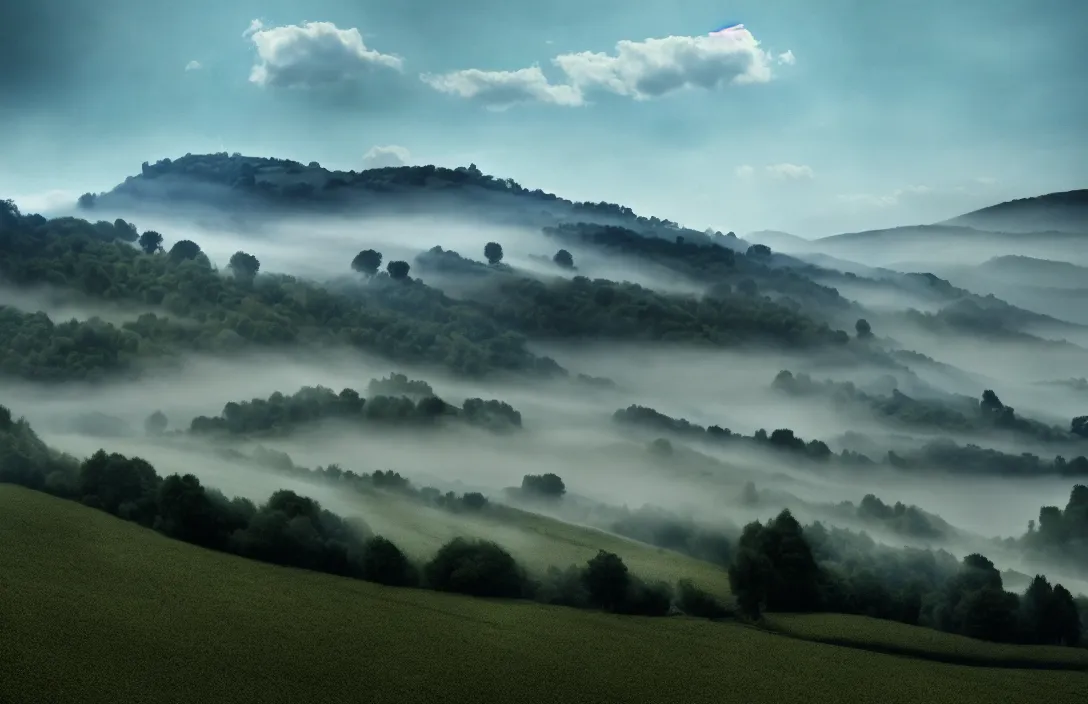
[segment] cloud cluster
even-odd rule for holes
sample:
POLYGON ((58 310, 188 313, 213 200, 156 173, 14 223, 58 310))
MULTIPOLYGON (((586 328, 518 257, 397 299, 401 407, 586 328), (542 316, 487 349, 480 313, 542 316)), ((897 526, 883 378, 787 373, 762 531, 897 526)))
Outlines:
MULTIPOLYGON (((812 180, 816 176, 811 166, 788 163, 780 163, 764 166, 761 172, 774 180, 788 180, 792 181, 803 180, 812 180)), ((736 176, 745 180, 752 180, 757 174, 757 170, 750 165, 744 164, 735 169, 736 176)))
MULTIPOLYGON (((443 73, 420 73, 420 79, 436 91, 501 110, 520 103, 543 103, 570 107, 584 105, 592 93, 610 93, 641 101, 658 98, 686 89, 712 90, 729 85, 764 83, 773 79, 773 66, 795 64, 795 57, 789 50, 776 56, 761 48, 760 42, 746 29, 722 35, 678 36, 618 42, 611 53, 585 51, 556 55, 550 62, 562 79, 553 83, 539 65, 513 70, 486 70, 472 68, 443 73)), ((255 19, 244 36, 255 44, 259 56, 249 79, 260 86, 311 87, 355 80, 374 68, 403 70, 403 59, 367 48, 358 29, 340 29, 328 21, 268 28, 255 19)))
POLYGON ((440 92, 475 101, 495 110, 503 110, 519 103, 538 102, 566 106, 578 106, 584 103, 583 94, 573 86, 551 84, 538 66, 512 71, 485 71, 477 69, 467 69, 440 75, 422 74, 420 79, 440 92))
POLYGON ((287 88, 314 88, 356 81, 375 70, 403 70, 403 59, 371 49, 366 46, 358 29, 341 29, 331 22, 308 22, 302 25, 291 25, 267 28, 258 20, 254 20, 243 36, 256 46, 258 62, 252 68, 249 80, 257 85, 287 88))
POLYGON ((184 69, 186 72, 199 70, 203 68, 202 64, 196 60, 190 60, 186 65, 184 69))
POLYGON ((379 145, 371 148, 363 157, 363 169, 369 169, 405 166, 411 158, 409 150, 404 147, 396 145, 379 145))

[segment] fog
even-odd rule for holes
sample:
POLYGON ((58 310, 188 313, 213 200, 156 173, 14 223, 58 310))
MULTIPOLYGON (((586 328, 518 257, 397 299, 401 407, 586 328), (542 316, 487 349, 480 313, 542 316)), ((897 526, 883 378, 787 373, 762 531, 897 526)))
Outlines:
MULTIPOLYGON (((1064 505, 1074 481, 1051 476, 1022 481, 992 476, 961 476, 938 466, 911 473, 880 465, 865 469, 832 462, 822 466, 750 442, 715 443, 617 423, 612 414, 635 403, 701 426, 719 426, 744 435, 787 428, 806 441, 823 440, 835 452, 858 448, 849 437, 861 438, 877 461, 889 450, 913 449, 937 437, 1018 454, 1031 451, 1047 459, 1079 451, 1012 436, 954 433, 942 428, 908 428, 858 408, 838 407, 827 398, 796 398, 772 389, 772 381, 782 369, 866 387, 892 375, 901 391, 937 398, 956 393, 976 398, 988 387, 1022 416, 1068 428, 1071 417, 1085 414, 1085 397, 1073 388, 1038 383, 1080 377, 1088 366, 1088 349, 1072 344, 1047 344, 1044 339, 983 339, 963 332, 932 332, 901 315, 908 309, 937 312, 937 297, 890 282, 835 284, 842 294, 869 309, 877 349, 914 351, 931 357, 935 363, 907 362, 909 369, 810 352, 693 349, 675 345, 532 343, 533 351, 553 357, 570 372, 611 379, 615 388, 592 388, 573 379, 543 382, 502 378, 468 381, 436 367, 413 366, 347 349, 308 349, 248 353, 227 359, 188 353, 177 366, 147 369, 139 380, 44 387, 5 379, 0 387, 2 402, 27 419, 54 447, 81 457, 100 449, 142 456, 163 474, 192 473, 223 492, 262 501, 280 487, 312 496, 337 513, 362 516, 374 529, 410 537, 420 554, 468 525, 420 507, 371 504, 328 485, 289 477, 251 463, 229 460, 211 450, 225 445, 249 453, 259 446, 288 453, 296 464, 311 468, 333 464, 358 472, 397 471, 418 486, 481 492, 498 502, 528 474, 558 473, 572 494, 603 506, 656 507, 712 525, 768 518, 787 506, 800 517, 867 531, 889 545, 920 545, 918 540, 866 523, 833 505, 873 494, 889 504, 899 501, 941 516, 956 532, 939 546, 959 554, 981 550, 1004 567, 1024 568, 1022 555, 993 546, 991 537, 1020 537, 1043 505, 1064 505), (187 431, 194 416, 217 416, 226 404, 317 386, 366 392, 368 382, 394 372, 429 382, 439 397, 458 406, 469 397, 504 400, 522 413, 523 431, 501 435, 459 424, 431 430, 394 428, 377 423, 319 422, 282 434, 211 441, 184 432, 158 439, 144 435, 144 420, 157 409, 168 417, 171 431, 187 431), (740 500, 749 481, 766 497, 755 507, 740 500), (652 453, 647 446, 660 437, 673 443, 669 455, 652 453), (121 421, 110 433, 87 418, 121 421)), ((385 261, 414 258, 437 245, 480 262, 485 242, 499 241, 509 267, 538 276, 587 276, 629 281, 664 292, 699 294, 703 287, 659 265, 554 241, 533 228, 437 217, 282 218, 259 227, 145 214, 133 219, 140 230, 161 231, 167 248, 180 239, 193 239, 220 269, 238 249, 259 257, 263 272, 279 272, 322 280, 348 275, 351 258, 365 247, 382 251, 385 261), (564 272, 542 259, 561 247, 572 251, 578 271, 564 272)), ((0 287, 0 303, 28 311, 44 311, 56 320, 98 318, 119 324, 156 309, 83 300, 61 289, 0 287)), ((531 554, 540 547, 523 532, 490 520, 471 530, 531 554)), ((1088 345, 1079 330, 1034 329, 1088 345)), ((428 276, 421 278, 455 290, 456 277, 428 276)), ((569 522, 580 519, 559 509, 552 512, 569 522)))
POLYGON ((487 242, 496 241, 503 247, 503 263, 521 272, 539 276, 570 278, 577 275, 629 282, 668 293, 701 294, 707 286, 691 282, 667 268, 640 260, 545 236, 539 227, 508 225, 463 215, 338 216, 334 215, 284 216, 257 223, 201 212, 188 219, 174 213, 144 209, 135 214, 128 209, 95 209, 95 218, 110 219, 121 217, 134 223, 140 231, 153 230, 163 234, 165 250, 180 240, 195 241, 213 264, 224 270, 232 254, 242 250, 259 258, 261 270, 321 280, 350 273, 350 261, 363 249, 375 249, 383 254, 383 264, 400 259, 413 265, 411 276, 439 285, 448 278, 416 268, 414 258, 438 245, 477 262, 487 262, 482 253, 487 242), (560 248, 572 253, 576 270, 563 270, 549 261, 560 248))

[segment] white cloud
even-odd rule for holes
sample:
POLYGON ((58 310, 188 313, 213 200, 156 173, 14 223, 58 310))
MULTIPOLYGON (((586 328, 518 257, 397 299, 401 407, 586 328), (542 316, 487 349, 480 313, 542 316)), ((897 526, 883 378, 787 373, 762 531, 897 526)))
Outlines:
POLYGON ((409 150, 404 147, 396 145, 373 146, 363 157, 363 169, 405 166, 411 158, 409 150))
POLYGON ((399 57, 379 52, 368 48, 357 28, 341 29, 329 22, 308 22, 304 24, 267 28, 258 20, 254 20, 243 35, 256 46, 258 61, 251 70, 250 81, 260 86, 312 88, 357 80, 375 69, 402 70, 403 60, 399 57))
POLYGON ((993 177, 984 176, 982 177, 978 177, 974 179, 976 183, 983 185, 993 185, 997 183, 997 179, 993 177))
POLYGON ((640 100, 657 98, 685 89, 714 89, 723 86, 768 82, 773 78, 772 64, 794 64, 794 55, 788 51, 775 57, 760 47, 760 43, 745 29, 723 35, 673 36, 636 41, 624 40, 617 43, 613 54, 597 52, 580 52, 557 55, 550 62, 565 75, 565 82, 551 83, 538 66, 512 71, 488 71, 469 69, 440 75, 424 74, 422 80, 440 92, 483 102, 493 108, 502 109, 521 102, 543 102, 567 106, 584 105, 586 94, 592 91, 604 91, 640 100))
POLYGON ((723 35, 673 36, 635 41, 624 40, 617 43, 614 55, 596 52, 582 52, 557 56, 553 61, 567 76, 572 84, 582 90, 599 89, 641 100, 659 97, 687 88, 713 89, 729 84, 763 83, 772 79, 772 58, 748 30, 740 30, 723 35))
POLYGON ((814 174, 813 170, 810 166, 804 165, 799 165, 788 163, 781 163, 772 165, 766 166, 765 171, 773 178, 781 180, 789 180, 814 179, 814 174))
POLYGON ((774 180, 812 180, 815 176, 814 170, 810 166, 787 163, 781 163, 765 166, 758 170, 753 166, 746 164, 740 166, 735 169, 735 175, 741 179, 750 180, 754 179, 757 175, 762 174, 774 180))
POLYGON ((935 190, 930 187, 922 185, 911 185, 882 194, 873 194, 859 193, 838 195, 838 200, 844 203, 879 208, 889 207, 899 205, 904 196, 928 195, 935 190))
POLYGON ((795 56, 791 50, 787 50, 787 51, 778 55, 777 60, 778 64, 789 65, 793 65, 797 62, 795 56))
POLYGON ((196 60, 192 60, 186 64, 185 69, 186 72, 199 70, 203 68, 202 64, 196 60))
POLYGON ((439 75, 423 74, 419 77, 434 89, 444 93, 479 102, 492 109, 501 110, 519 103, 540 102, 566 106, 578 106, 584 103, 581 92, 573 86, 551 84, 538 65, 514 71, 485 71, 477 69, 467 69, 439 75))

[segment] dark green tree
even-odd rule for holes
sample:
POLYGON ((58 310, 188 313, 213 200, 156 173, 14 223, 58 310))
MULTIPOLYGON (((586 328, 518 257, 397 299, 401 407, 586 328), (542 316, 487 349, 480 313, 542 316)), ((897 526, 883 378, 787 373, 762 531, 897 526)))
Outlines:
POLYGON ((152 230, 148 230, 140 235, 138 242, 141 249, 147 254, 151 255, 162 251, 163 237, 160 233, 152 230))
POLYGON ((355 271, 370 276, 374 276, 378 271, 381 265, 383 257, 381 253, 371 249, 367 249, 359 252, 351 262, 351 268, 355 271))
POLYGON ((236 278, 247 280, 254 278, 258 272, 260 267, 260 263, 257 257, 242 251, 238 251, 232 255, 229 261, 229 267, 236 278))
POLYGON ((567 249, 561 249, 556 252, 553 258, 554 263, 564 269, 574 269, 574 262, 572 254, 567 249))
POLYGON ((488 260, 489 264, 494 265, 502 261, 504 255, 502 247, 499 243, 493 242, 489 242, 485 245, 484 252, 485 258, 488 260))
POLYGON ((623 608, 627 600, 628 591, 631 585, 631 578, 627 567, 621 558, 616 554, 600 550, 597 555, 588 561, 582 578, 592 606, 609 611, 617 611, 623 608))
POLYGON ((396 260, 388 262, 387 266, 387 271, 390 277, 395 280, 402 281, 408 278, 410 267, 409 263, 401 260, 396 260))
POLYGON ((201 248, 196 243, 189 240, 180 240, 173 245, 170 250, 168 255, 171 261, 178 262, 196 259, 202 252, 201 248))

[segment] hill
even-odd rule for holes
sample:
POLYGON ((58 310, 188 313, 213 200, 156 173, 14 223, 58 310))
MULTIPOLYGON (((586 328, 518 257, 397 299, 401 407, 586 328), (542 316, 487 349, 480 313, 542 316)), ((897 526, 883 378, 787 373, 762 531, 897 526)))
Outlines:
POLYGON ((1022 233, 983 229, 962 224, 958 221, 929 225, 917 225, 839 234, 813 240, 814 249, 818 252, 857 261, 872 266, 899 269, 920 266, 919 258, 935 265, 953 260, 960 265, 978 264, 998 256, 1015 255, 1069 261, 1088 266, 1088 235, 1072 231, 1035 231, 1029 237, 1022 233), (930 255, 941 253, 939 258, 930 255))
POLYGON ((1079 266, 1066 262, 1020 256, 1001 256, 989 260, 978 267, 983 273, 998 275, 1010 283, 1032 286, 1044 285, 1049 287, 1074 289, 1088 287, 1088 267, 1079 266))
POLYGON ((1028 233, 1051 231, 1081 233, 1088 233, 1088 188, 1013 200, 994 205, 953 218, 941 224, 966 226, 1003 232, 1028 233))
POLYGON ((621 617, 532 604, 479 600, 419 590, 399 589, 253 562, 174 541, 89 508, 4 484, 0 489, 0 512, 5 518, 0 553, 1 700, 212 702, 356 701, 364 690, 369 702, 604 702, 608 701, 761 702, 795 701, 852 702, 1001 702, 1075 701, 1088 684, 1085 673, 963 667, 808 642, 731 624, 692 620, 621 617))
POLYGON ((81 209, 117 209, 212 207, 242 218, 258 219, 278 211, 364 213, 374 215, 431 213, 464 215, 541 228, 563 222, 589 222, 627 227, 645 236, 674 240, 678 235, 691 242, 714 243, 743 252, 748 243, 718 232, 693 230, 663 218, 638 216, 628 207, 607 203, 574 202, 537 189, 528 190, 512 179, 484 175, 474 164, 452 169, 432 165, 393 167, 344 172, 326 169, 314 161, 307 165, 291 160, 222 153, 195 155, 143 164, 139 175, 132 176, 105 194, 85 194, 80 200, 81 209))

